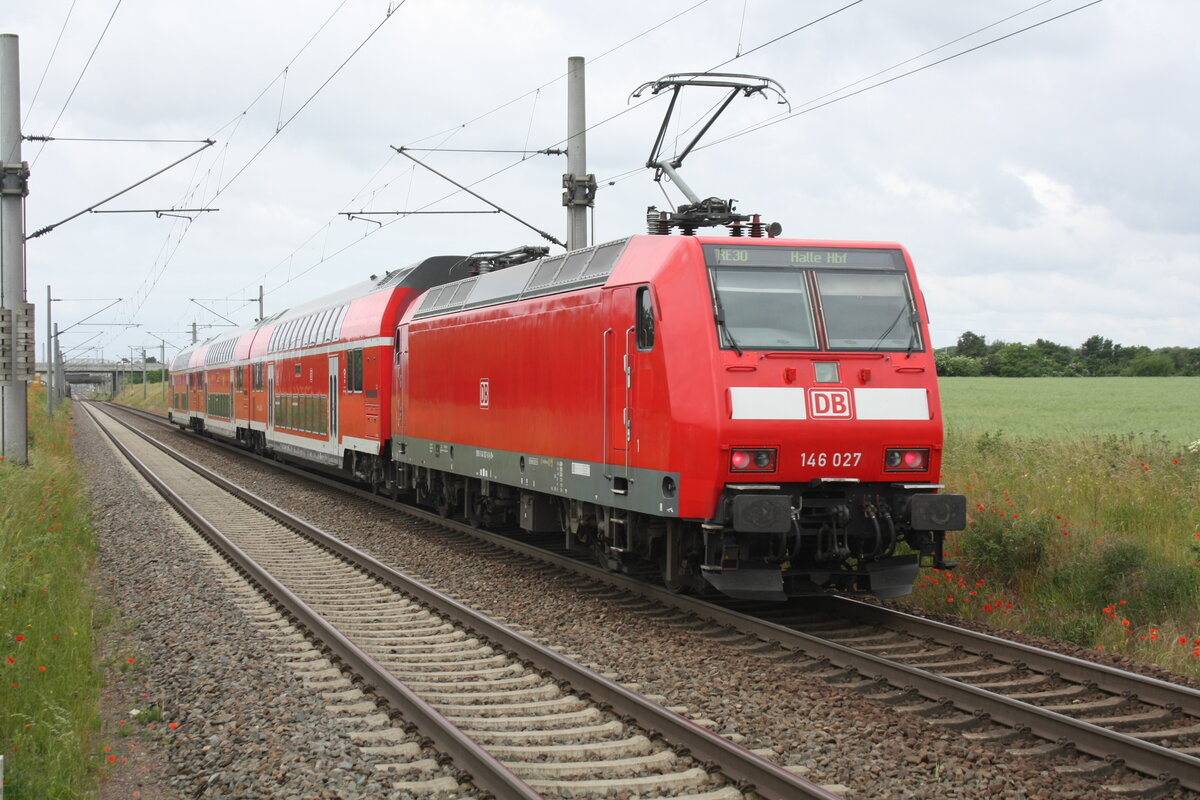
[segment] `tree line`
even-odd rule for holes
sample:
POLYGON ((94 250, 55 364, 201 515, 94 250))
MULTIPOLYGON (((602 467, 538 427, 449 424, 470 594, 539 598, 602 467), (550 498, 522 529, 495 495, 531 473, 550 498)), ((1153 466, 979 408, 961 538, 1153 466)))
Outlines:
POLYGON ((1153 349, 1143 346, 1123 346, 1099 335, 1092 335, 1077 349, 1038 338, 1034 344, 1014 343, 997 340, 990 343, 982 336, 967 330, 958 339, 956 345, 935 350, 937 373, 944 377, 998 376, 1003 377, 1175 376, 1200 376, 1200 348, 1170 347, 1153 349))

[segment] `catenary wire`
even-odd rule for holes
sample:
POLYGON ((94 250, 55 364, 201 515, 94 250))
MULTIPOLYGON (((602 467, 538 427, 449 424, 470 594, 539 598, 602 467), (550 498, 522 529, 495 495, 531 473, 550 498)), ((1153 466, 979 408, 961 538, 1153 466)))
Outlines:
MULTIPOLYGON (((464 123, 442 131, 436 134, 432 134, 418 139, 414 142, 421 142, 437 136, 444 136, 445 140, 451 138, 462 129, 483 119, 498 111, 511 105, 532 94, 538 93, 541 89, 551 85, 565 77, 567 73, 563 73, 552 80, 503 104, 492 109, 464 123)), ((611 48, 592 59, 594 63, 616 52, 641 38, 709 2, 709 0, 700 0, 687 8, 648 28, 636 35, 611 48)), ((272 288, 272 292, 308 273, 312 269, 332 257, 359 243, 369 236, 379 232, 381 228, 399 221, 404 217, 398 217, 397 219, 369 231, 362 237, 354 240, 344 247, 329 255, 323 253, 320 259, 308 268, 298 273, 291 273, 286 281, 272 288)), ((323 231, 328 232, 329 222, 317 231, 303 244, 292 251, 291 255, 279 262, 262 276, 264 279, 285 263, 291 263, 294 259, 295 254, 304 247, 323 231)), ((470 184, 472 186, 489 179, 521 163, 525 160, 523 156, 522 160, 501 169, 470 184)), ((634 108, 628 108, 598 123, 602 124, 630 112, 634 108)), ((422 207, 422 210, 458 193, 454 192, 422 207)), ((394 152, 389 158, 376 172, 372 179, 378 175, 395 156, 394 152)), ((206 202, 211 203, 224 188, 216 193, 206 202)), ((367 187, 363 187, 356 196, 360 196, 367 187)), ((398 8, 403 5, 403 1, 394 8, 398 8)), ((389 16, 394 9, 389 7, 389 16)), ((159 273, 160 277, 166 265, 164 264, 163 269, 159 273)), ((437 150, 437 147, 429 149, 437 150)), ((265 94, 266 90, 259 95, 265 94)))
MULTIPOLYGON (((233 129, 214 162, 220 165, 221 172, 217 176, 217 185, 221 186, 225 161, 228 154, 229 142, 236 134, 247 115, 266 95, 270 90, 307 50, 345 6, 349 0, 343 0, 324 20, 286 64, 281 72, 276 75, 242 111, 218 129, 211 138, 216 139, 221 132, 228 128, 233 129)), ((167 250, 172 237, 176 235, 180 226, 177 222, 170 228, 159 254, 167 253, 160 267, 158 257, 152 264, 150 270, 134 294, 135 298, 142 297, 130 314, 130 320, 136 315, 158 284, 190 228, 190 221, 183 228, 174 247, 167 250)), ((202 186, 193 178, 184 194, 184 199, 190 199, 202 186)), ((205 172, 204 183, 208 183, 212 175, 212 166, 205 172)), ((196 172, 201 167, 197 161, 196 172)), ((276 136, 280 129, 277 123, 276 136)), ((211 197, 216 197, 219 191, 211 197)))
MULTIPOLYGON (((349 244, 343 247, 336 250, 332 253, 322 253, 321 258, 314 264, 298 273, 294 273, 290 275, 288 280, 281 284, 272 288, 273 291, 276 290, 292 280, 300 277, 313 269, 320 264, 326 261, 342 252, 350 247, 353 246, 367 237, 363 237, 355 240, 349 244)), ((958 56, 974 50, 987 45, 1004 39, 1033 28, 1050 21, 1053 21, 1053 19, 1058 19, 1055 17, 1037 24, 1013 33, 1003 37, 999 37, 999 38, 992 41, 971 49, 962 52, 948 58, 923 67, 920 69, 925 69, 931 66, 935 66, 940 63, 942 63, 958 56)), ((505 107, 513 102, 515 102, 522 98, 516 98, 514 101, 510 101, 510 103, 499 106, 495 109, 477 117, 467 123, 459 126, 455 126, 454 128, 443 131, 443 133, 447 133, 456 132, 472 122, 476 121, 483 118, 492 113, 505 107)), ((471 184, 472 186, 487 180, 509 169, 513 166, 517 166, 515 165, 522 162, 517 162, 494 172, 487 176, 486 176, 471 184)), ((597 127, 610 121, 632 110, 632 108, 628 108, 617 114, 615 114, 589 127, 589 131, 593 128, 597 127)), ((750 53, 763 48, 780 40, 788 35, 793 32, 789 32, 789 34, 785 34, 770 41, 756 47, 751 50, 746 51, 742 56, 750 54, 750 53)), ((909 74, 912 74, 921 70, 914 70, 904 75, 894 77, 896 78, 889 79, 889 81, 884 81, 867 88, 875 88, 875 86, 882 85, 885 83, 898 79, 899 77, 903 77, 909 74)), ((624 173, 615 179, 624 179, 625 176, 628 175, 636 174, 641 171, 640 166, 638 169, 632 170, 628 173, 624 173)), ((758 126, 751 126, 736 135, 744 135, 749 133, 758 128, 758 126)), ((843 7, 843 9, 839 9, 839 11, 854 5, 855 5, 862 0, 857 0, 856 3, 852 3, 847 6, 843 7)), ((952 42, 933 49, 935 50, 947 46, 952 43, 952 42)), ((328 226, 323 226, 321 230, 327 232, 328 232, 328 226)), ((434 203, 441 202, 444 198, 439 198, 438 200, 434 201, 434 203)), ((901 62, 902 64, 911 62, 914 59, 910 59, 905 62, 901 62)), ((1095 0, 1095 2, 1086 5, 1092 5, 1096 3, 1100 2, 1100 0, 1095 0)), ((453 151, 448 149, 445 149, 446 152, 455 152, 456 150, 453 151)), ((966 38, 967 37, 961 37, 955 40, 960 42, 961 38, 966 38)), ((322 231, 318 231, 318 232, 314 234, 314 237, 320 233, 322 231)), ((424 206, 421 208, 426 208, 433 203, 424 206)), ((1076 11, 1087 6, 1081 6, 1080 9, 1075 9, 1076 11)), ((431 148, 429 149, 436 150, 441 148, 431 148)), ((802 28, 808 26, 801 26, 803 27, 795 30, 801 30, 802 28)), ((523 97, 528 96, 528 92, 527 94, 520 96, 523 97)), ((729 63, 728 60, 721 65, 729 63)), ((854 95, 847 95, 844 97, 849 97, 854 95)), ((727 138, 720 141, 724 141, 730 137, 725 137, 727 138)), ((919 58, 922 56, 917 56, 913 58, 919 58)), ((294 256, 296 251, 293 251, 293 258, 294 256)), ((397 220, 393 220, 393 222, 399 221, 398 218, 397 220)), ((1037 5, 1042 5, 1045 3, 1040 3, 1037 5)), ((720 65, 712 69, 717 69, 720 65)), ((869 80, 869 78, 859 80, 863 80, 869 80)), ((1060 16, 1064 16, 1067 14, 1059 15, 1060 16)), ((417 140, 418 141, 422 141, 425 139, 417 140)), ((995 25, 1000 23, 992 23, 995 25)), ((1068 13, 1074 13, 1072 12, 1065 12, 1068 13)), ((708 146, 714 146, 712 145, 705 145, 708 146)), ((1049 3, 1049 0, 1045 1, 1049 3)), ((888 68, 893 70, 894 68, 888 68)), ((814 108, 809 110, 815 110, 814 108)), ((776 121, 782 121, 781 119, 776 121)), ((844 98, 838 98, 841 99, 846 99, 844 98)), ((309 240, 311 241, 312 236, 309 240)), ((837 13, 836 11, 832 13, 837 13)), ((614 48, 615 50, 619 48, 614 48)), ((932 52, 931 50, 927 52, 932 52)), ((545 85, 550 85, 549 83, 545 85)), ((717 143, 712 143, 715 145, 717 143)), ((392 224, 391 222, 387 224, 392 224)), ((376 233, 378 230, 376 228, 376 233)), ((637 37, 633 37, 636 39, 637 37)))
MULTIPOLYGON (((390 8, 384 18, 299 107, 276 130, 249 160, 241 166, 233 176, 223 182, 219 181, 217 190, 203 202, 209 205, 232 184, 267 148, 279 135, 312 101, 375 35, 400 7, 404 5, 405 0, 390 8)), ((128 319, 132 319, 139 313, 166 271, 191 227, 189 222, 183 228, 176 243, 163 258, 161 265, 156 264, 151 267, 151 273, 142 283, 135 295, 139 299, 129 313, 128 319)), ((306 42, 288 64, 289 68, 312 43, 348 0, 344 0, 306 42)), ((244 111, 224 125, 222 129, 233 125, 236 131, 247 112, 264 97, 277 78, 255 98, 244 111)), ((175 232, 174 228, 168 234, 167 244, 175 232)))
MULTIPOLYGON (((1054 0, 1042 0, 1034 5, 965 34, 886 68, 799 105, 797 108, 806 108, 820 101, 912 62, 1030 12, 1054 0)), ((742 53, 739 41, 738 54, 734 57, 705 71, 712 72, 738 59, 778 42, 787 37, 858 4, 861 0, 855 1, 805 25, 800 26, 742 53)), ((607 180, 610 185, 640 172, 640 167, 607 180)), ((718 100, 714 105, 683 132, 685 134, 698 125, 722 101, 718 100)), ((795 112, 792 110, 778 115, 767 121, 780 120, 795 112)), ((706 149, 707 144, 696 149, 706 149)))
POLYGON ((25 114, 22 124, 23 129, 27 126, 29 118, 38 100, 40 93, 58 50, 76 4, 78 0, 73 0, 69 8, 46 64, 25 114))
MULTIPOLYGON (((445 142, 464 129, 550 86, 566 77, 567 73, 563 72, 551 80, 458 125, 412 140, 416 144, 441 135, 445 142)), ((609 56, 658 29, 710 2, 710 0, 701 0, 601 53, 590 60, 593 64, 609 56)), ((263 275, 264 279, 285 263, 289 263, 311 240, 328 226, 328 222, 307 240, 263 275)), ((334 253, 336 255, 377 233, 383 228, 400 221, 403 217, 398 218, 368 231, 362 236, 334 253)), ((514 151, 522 153, 522 159, 466 185, 473 186, 490 179, 526 161, 525 151, 514 151)), ((329 258, 323 254, 322 259, 299 273, 292 274, 289 279, 271 289, 275 291, 302 276, 329 258)), ((587 128, 589 130, 626 114, 648 101, 644 101, 621 111, 587 128)), ((418 210, 424 210, 458 193, 454 192, 423 206, 418 210)), ((370 180, 373 181, 396 155, 394 151, 370 180)), ((452 150, 436 146, 426 149, 430 151, 459 152, 463 150, 452 150)), ((554 145, 536 152, 542 152, 553 149, 567 140, 563 139, 554 145)), ((367 191, 365 185, 350 202, 367 191)), ((410 174, 411 170, 405 170, 404 174, 410 174)), ((486 152, 504 152, 499 150, 486 152)))
MULTIPOLYGON (((1051 0, 1043 0, 1018 12, 962 35, 935 47, 798 105, 792 111, 781 113, 769 119, 746 127, 707 144, 696 147, 693 152, 710 148, 725 142, 846 99, 943 63, 1036 28, 1103 1, 1095 0, 1062 13, 959 52, 947 57, 844 95, 838 93, 909 63, 1048 4, 1051 0), (839 95, 830 101, 819 102, 834 95, 839 95)), ((623 181, 640 173, 644 167, 636 167, 600 181, 601 185, 609 185, 623 181)), ((708 71, 714 70, 730 62, 726 61, 708 71)))
MULTIPOLYGON (((112 12, 109 17, 95 44, 59 112, 46 135, 51 137, 54 131, 70 103, 73 97, 106 35, 123 1, 117 0, 112 12)), ((32 160, 31 165, 36 163, 45 147, 44 142, 32 160)))
POLYGON ((694 151, 710 148, 803 115, 932 68, 1055 21, 1100 3, 1105 0, 1091 0, 1091 1, 1041 21, 982 43, 892 77, 877 82, 844 95, 840 95, 824 102, 759 123, 727 135, 708 144, 697 147, 694 151))
MULTIPOLYGON (((292 273, 286 281, 272 288, 274 292, 294 280, 298 279, 329 259, 370 237, 377 234, 384 228, 402 221, 405 217, 399 217, 369 230, 361 237, 356 239, 329 255, 323 253, 320 259, 298 273, 292 273)), ((565 77, 565 72, 554 79, 464 123, 444 130, 440 133, 453 135, 468 126, 533 94, 565 77)), ((689 13, 709 0, 702 0, 697 3, 591 59, 592 64, 685 14, 689 13)), ((586 127, 585 132, 598 128, 660 97, 652 96, 586 127)), ((810 22, 753 49, 757 50, 813 25, 863 1, 854 0, 854 2, 810 22)), ((521 159, 476 180, 466 185, 473 187, 489 180, 525 162, 524 155, 521 159)), ((451 192, 416 210, 424 210, 453 196, 459 192, 451 192)), ((565 138, 556 142, 543 150, 552 150, 567 142, 565 138)), ((283 260, 288 262, 303 245, 292 252, 288 259, 283 260)), ((268 274, 281 265, 282 261, 266 273, 268 274)), ((318 234, 314 233, 305 244, 318 234)), ((428 148, 436 152, 441 148, 428 148)), ((430 137, 414 140, 420 142, 430 137)), ((327 230, 327 225, 320 230, 327 230)), ((639 172, 640 168, 632 172, 639 172)))
POLYGON ((309 96, 287 119, 277 126, 276 130, 245 164, 205 202, 211 203, 225 191, 237 178, 241 176, 290 124, 321 92, 370 41, 405 3, 407 0, 402 1, 390 9, 384 18, 367 36, 309 96))

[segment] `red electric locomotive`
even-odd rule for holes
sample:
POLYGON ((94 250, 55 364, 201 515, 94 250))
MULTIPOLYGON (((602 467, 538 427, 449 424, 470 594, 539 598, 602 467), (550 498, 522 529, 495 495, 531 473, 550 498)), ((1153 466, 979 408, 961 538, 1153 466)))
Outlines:
MULTIPOLYGON (((650 233, 550 257, 544 249, 433 258, 200 345, 174 359, 172 417, 178 424, 240 441, 258 450, 342 470, 383 491, 414 493, 417 501, 471 522, 562 535, 568 548, 588 548, 604 567, 625 571, 656 564, 669 587, 772 600, 831 589, 895 596, 909 592, 920 564, 943 567, 944 532, 965 527, 965 497, 938 493, 943 427, 926 312, 908 254, 899 244, 779 239, 780 228, 734 212, 732 201, 697 198, 676 172, 695 139, 673 160, 660 157, 674 98, 647 165, 671 179, 692 201, 669 213, 649 210, 650 233), (697 236, 699 227, 727 226, 727 236, 697 236)), ((678 93, 685 86, 721 87, 732 97, 780 90, 769 79, 705 73, 668 76, 641 88, 678 93)), ((588 181, 567 175, 569 205, 587 205, 574 192, 588 181)))
POLYGON ((465 279, 430 291, 402 317, 397 332, 392 448, 399 483, 428 504, 480 524, 517 523, 527 531, 562 531, 568 545, 591 547, 602 564, 619 570, 644 561, 659 565, 667 585, 775 600, 828 587, 892 596, 909 592, 920 560, 940 565, 944 532, 965 524, 965 497, 937 494, 942 441, 938 391, 924 308, 907 252, 897 244, 685 236, 635 237, 465 279))

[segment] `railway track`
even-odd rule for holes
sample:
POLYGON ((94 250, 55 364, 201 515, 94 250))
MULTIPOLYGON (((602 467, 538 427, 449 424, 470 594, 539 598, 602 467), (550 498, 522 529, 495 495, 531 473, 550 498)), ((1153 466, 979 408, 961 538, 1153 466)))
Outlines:
MULTIPOLYGON (((654 618, 857 689, 865 696, 929 718, 929 724, 1005 748, 1013 757, 1046 756, 1058 774, 1104 781, 1108 796, 1150 796, 1180 788, 1200 793, 1200 691, 847 598, 826 598, 820 603, 760 605, 732 602, 709 602, 677 595, 634 577, 607 572, 567 554, 542 547, 454 523, 420 510, 406 509, 406 513, 446 526, 459 535, 585 576, 593 593, 654 618)), ((347 489, 366 498, 369 493, 347 489)))
MULTIPOLYGON (((711 602, 677 595, 637 578, 605 572, 563 553, 552 553, 504 538, 489 543, 584 574, 590 581, 581 589, 657 620, 858 691, 866 698, 926 717, 931 725, 1004 748, 1011 757, 1043 757, 1061 762, 1050 767, 1059 775, 1111 781, 1103 786, 1106 796, 1154 796, 1179 788, 1200 792, 1200 691, 847 597, 826 597, 815 603, 759 604, 720 599, 711 602), (1123 767, 1143 777, 1131 779, 1123 767)), ((478 532, 463 530, 463 536, 479 536, 478 532)))
POLYGON ((381 768, 422 779, 397 782, 396 787, 416 792, 455 792, 473 787, 498 798, 605 797, 620 793, 705 800, 773 798, 833 798, 838 796, 666 709, 658 703, 397 572, 230 483, 126 425, 89 409, 99 426, 154 487, 277 606, 289 622, 300 626, 326 650, 325 657, 301 656, 306 679, 329 690, 324 695, 336 708, 370 728, 354 735, 361 744, 390 759, 381 768), (439 773, 447 759, 458 769, 459 778, 439 773), (347 673, 368 688, 367 693, 347 683, 347 673))

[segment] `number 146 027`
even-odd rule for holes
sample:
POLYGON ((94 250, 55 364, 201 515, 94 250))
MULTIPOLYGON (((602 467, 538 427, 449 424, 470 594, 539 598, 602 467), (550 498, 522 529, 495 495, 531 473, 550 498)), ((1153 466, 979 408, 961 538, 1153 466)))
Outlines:
POLYGON ((835 452, 831 453, 821 452, 806 452, 800 454, 801 465, 807 467, 856 467, 861 462, 862 452, 835 452))

